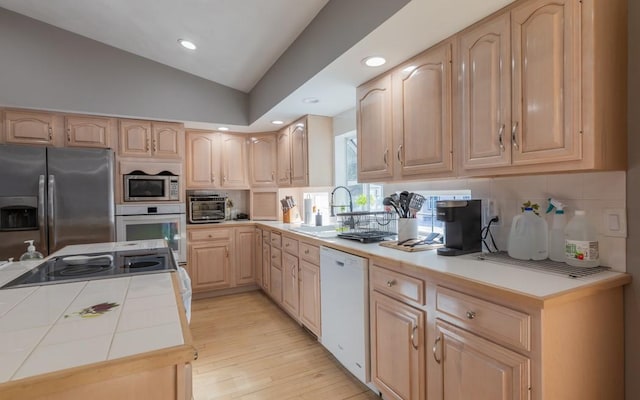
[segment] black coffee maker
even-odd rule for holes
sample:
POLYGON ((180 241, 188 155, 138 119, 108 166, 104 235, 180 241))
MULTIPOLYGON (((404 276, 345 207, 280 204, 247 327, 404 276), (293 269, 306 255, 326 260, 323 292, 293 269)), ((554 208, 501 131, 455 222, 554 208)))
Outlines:
POLYGON ((445 222, 445 247, 437 249, 437 254, 447 256, 454 256, 482 251, 481 236, 481 200, 445 200, 436 202, 437 220, 445 222))

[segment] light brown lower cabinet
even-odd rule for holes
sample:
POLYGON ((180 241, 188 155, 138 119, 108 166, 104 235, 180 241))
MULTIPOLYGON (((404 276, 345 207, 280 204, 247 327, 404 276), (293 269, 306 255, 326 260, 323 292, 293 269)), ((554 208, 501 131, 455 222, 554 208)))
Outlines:
POLYGON ((299 317, 299 264, 298 257, 285 251, 282 256, 282 273, 283 289, 282 306, 290 315, 296 319, 300 318, 299 317))
POLYGON ((299 283, 300 294, 299 301, 299 314, 300 322, 310 330, 317 336, 321 337, 321 322, 320 307, 321 303, 320 292, 320 266, 301 259, 299 267, 299 274, 300 278, 299 283))
POLYGON ((424 333, 425 329, 425 313, 408 305, 373 290, 370 296, 371 329, 370 333, 371 347, 371 371, 373 384, 385 394, 385 399, 424 399, 426 382, 424 333))
POLYGON ((254 226, 236 227, 189 226, 187 230, 188 238, 188 261, 187 268, 192 280, 192 288, 194 293, 212 291, 232 288, 240 286, 255 284, 255 272, 254 268, 255 254, 254 238, 255 230, 254 226))
POLYGON ((442 367, 442 381, 430 383, 442 388, 442 398, 449 400, 522 400, 529 399, 530 375, 530 359, 504 347, 442 321, 438 320, 436 324, 437 340, 434 353, 435 361, 442 367))

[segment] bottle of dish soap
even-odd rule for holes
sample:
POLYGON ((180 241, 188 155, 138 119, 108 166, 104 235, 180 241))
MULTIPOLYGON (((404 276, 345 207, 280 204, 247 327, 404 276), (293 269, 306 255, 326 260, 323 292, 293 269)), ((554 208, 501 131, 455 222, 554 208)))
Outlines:
POLYGON ((600 265, 599 254, 598 236, 596 228, 589 223, 583 210, 576 210, 574 217, 570 220, 565 229, 565 243, 566 261, 568 265, 579 267, 596 267, 600 265))
POLYGON ((564 230, 567 223, 566 216, 564 211, 565 205, 556 199, 549 198, 549 205, 546 212, 547 214, 555 209, 551 226, 549 233, 548 253, 551 260, 559 262, 566 262, 565 245, 565 234, 564 230))
POLYGON ((24 243, 28 243, 27 252, 21 255, 21 256, 19 260, 22 261, 36 259, 42 259, 43 257, 42 253, 36 251, 34 244, 33 246, 34 240, 26 240, 28 241, 24 241, 24 243))

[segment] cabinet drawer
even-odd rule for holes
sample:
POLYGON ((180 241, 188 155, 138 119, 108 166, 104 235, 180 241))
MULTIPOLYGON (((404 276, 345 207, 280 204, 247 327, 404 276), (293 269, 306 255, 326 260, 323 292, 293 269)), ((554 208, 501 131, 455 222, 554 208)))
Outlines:
POLYGON ((271 265, 276 267, 279 268, 281 267, 281 256, 282 254, 280 249, 272 247, 271 250, 271 265))
POLYGON ((271 245, 279 248, 281 247, 282 240, 281 233, 271 232, 270 237, 270 243, 271 245))
POLYGON ((530 351, 531 317, 527 314, 443 287, 438 287, 436 297, 436 310, 446 315, 441 318, 464 327, 476 333, 526 351, 530 351))
POLYGON ((283 237, 282 238, 282 249, 286 252, 296 256, 298 255, 298 249, 299 245, 297 240, 285 236, 283 237))
POLYGON ((300 255, 302 259, 307 261, 316 265, 320 265, 320 250, 318 246, 315 246, 304 243, 300 243, 299 247, 300 255))
POLYGON ((189 241, 219 240, 227 240, 231 238, 233 234, 232 228, 226 228, 224 229, 204 229, 192 230, 188 231, 188 235, 189 241))
POLYGON ((417 303, 421 305, 425 305, 425 300, 424 281, 374 265, 371 269, 371 282, 373 289, 379 292, 384 293, 392 297, 402 301, 409 301, 417 303))

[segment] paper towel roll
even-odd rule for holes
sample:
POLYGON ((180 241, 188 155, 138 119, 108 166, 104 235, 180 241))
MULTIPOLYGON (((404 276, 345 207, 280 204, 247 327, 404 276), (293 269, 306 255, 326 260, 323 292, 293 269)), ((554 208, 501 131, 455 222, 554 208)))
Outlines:
POLYGON ((308 225, 312 225, 313 215, 313 210, 312 212, 313 204, 313 199, 308 198, 303 200, 303 201, 304 223, 308 225))

